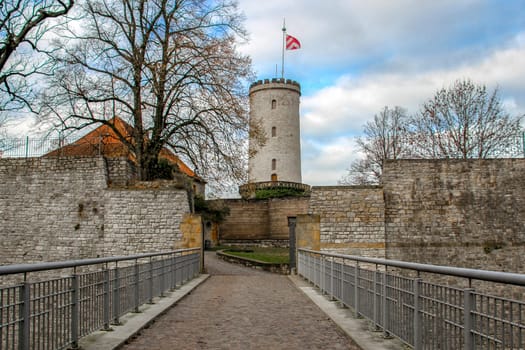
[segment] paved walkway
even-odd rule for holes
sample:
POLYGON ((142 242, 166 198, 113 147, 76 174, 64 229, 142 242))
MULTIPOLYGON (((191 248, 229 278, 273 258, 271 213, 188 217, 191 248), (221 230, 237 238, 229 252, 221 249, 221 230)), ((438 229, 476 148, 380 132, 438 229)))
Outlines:
POLYGON ((148 328, 122 348, 127 350, 150 349, 347 349, 361 349, 337 327, 328 317, 299 290, 293 284, 288 277, 264 272, 230 264, 216 258, 214 253, 207 252, 205 257, 207 272, 212 275, 209 279, 167 312, 148 328))

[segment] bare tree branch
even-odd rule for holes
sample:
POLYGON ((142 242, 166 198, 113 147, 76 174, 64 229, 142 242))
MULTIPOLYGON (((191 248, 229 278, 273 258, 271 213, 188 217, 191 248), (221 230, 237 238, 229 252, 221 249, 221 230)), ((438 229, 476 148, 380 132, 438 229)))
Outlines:
POLYGON ((248 131, 246 91, 248 82, 253 78, 250 59, 239 54, 236 48, 238 40, 247 37, 235 1, 167 0, 86 0, 80 4, 85 17, 81 25, 65 28, 62 37, 67 38, 58 44, 58 50, 53 57, 62 65, 44 99, 50 116, 54 116, 65 128, 75 128, 86 123, 108 123, 116 114, 133 126, 133 140, 127 144, 138 161, 143 179, 148 179, 155 175, 151 173, 162 147, 169 147, 199 170, 200 175, 209 180, 216 177, 240 179, 244 173, 244 149, 248 131))
POLYGON ((443 88, 424 104, 420 112, 411 119, 411 139, 413 143, 415 153, 420 157, 427 158, 493 158, 505 156, 507 148, 514 142, 521 129, 520 123, 524 116, 511 116, 503 110, 498 95, 497 89, 489 93, 484 85, 477 85, 469 80, 458 80, 448 89, 443 88))
POLYGON ((36 59, 32 56, 36 52, 44 52, 39 43, 49 28, 49 24, 51 19, 66 15, 73 6, 74 0, 44 0, 40 1, 24 0, 2 0, 0 4, 0 112, 20 109, 24 107, 31 107, 34 96, 31 92, 31 88, 27 85, 27 78, 34 74, 49 74, 48 65, 50 61, 45 58, 36 59))
POLYGON ((397 106, 393 108, 385 107, 379 114, 374 116, 374 120, 366 123, 364 127, 364 137, 357 140, 360 151, 365 154, 365 158, 357 160, 352 163, 347 175, 339 181, 342 184, 363 185, 380 184, 384 160, 389 159, 397 159, 408 156, 409 152, 406 142, 408 117, 405 110, 397 106))
POLYGON ((390 110, 387 106, 380 114, 375 116, 373 122, 368 122, 364 127, 365 136, 357 141, 360 150, 366 156, 352 163, 348 172, 340 181, 341 184, 380 184, 384 159, 415 158, 437 159, 444 158, 492 158, 509 156, 509 149, 512 149, 521 130, 521 122, 525 116, 511 116, 503 110, 496 90, 489 94, 484 86, 475 84, 469 80, 457 81, 451 88, 440 90, 422 106, 420 112, 408 119, 404 110, 398 107, 390 110))

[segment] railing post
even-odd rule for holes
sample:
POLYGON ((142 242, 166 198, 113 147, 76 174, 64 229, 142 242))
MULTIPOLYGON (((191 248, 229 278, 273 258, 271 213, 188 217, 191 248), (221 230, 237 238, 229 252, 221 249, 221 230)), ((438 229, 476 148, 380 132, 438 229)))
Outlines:
POLYGON ((114 275, 114 279, 113 298, 112 297, 113 303, 113 322, 111 322, 115 325, 119 325, 120 323, 119 319, 120 313, 120 279, 119 275, 120 275, 118 266, 118 262, 116 262, 115 265, 114 275))
POLYGON ((464 316, 464 350, 474 350, 474 342, 472 330, 473 328, 473 317, 472 312, 475 308, 475 299, 473 293, 474 289, 470 288, 466 288, 464 291, 464 308, 463 312, 464 316))
POLYGON ((318 266, 317 259, 314 254, 310 253, 309 252, 310 257, 312 273, 312 277, 311 281, 314 286, 318 286, 317 281, 317 274, 318 266))
POLYGON ((134 269, 134 286, 135 284, 134 293, 134 313, 138 313, 140 312, 139 308, 140 304, 140 273, 139 268, 138 259, 135 260, 134 269))
POLYGON ((420 299, 421 288, 422 278, 415 278, 413 284, 414 282, 414 288, 413 292, 414 304, 413 326, 414 346, 414 350, 419 350, 423 349, 422 344, 422 335, 421 330, 422 330, 420 310, 421 310, 420 299))
POLYGON ((160 286, 160 297, 165 297, 164 290, 165 292, 165 260, 162 256, 161 259, 161 267, 160 286))
POLYGON ((148 293, 148 304, 153 304, 153 261, 151 256, 149 259, 149 274, 148 293))
POLYGON ((296 274, 301 275, 301 258, 300 253, 297 249, 297 267, 296 274))
POLYGON ((359 299, 359 262, 357 261, 355 262, 354 281, 354 303, 355 317, 359 319, 360 314, 359 309, 360 311, 359 304, 360 300, 359 299))
POLYGON ((387 293, 388 293, 387 283, 388 279, 388 268, 389 267, 385 266, 385 270, 383 275, 382 290, 382 308, 383 314, 382 312, 383 318, 382 323, 383 333, 383 337, 389 339, 390 335, 388 331, 388 320, 389 316, 388 301, 387 293))
POLYGON ((175 287, 176 289, 179 287, 181 283, 180 284, 182 273, 181 266, 180 262, 181 258, 180 252, 178 256, 176 256, 176 260, 175 279, 175 287))
POLYGON ((183 285, 185 281, 186 263, 186 255, 182 255, 181 253, 181 285, 183 285))
POLYGON ((309 253, 305 253, 306 260, 307 262, 307 266, 306 273, 308 273, 308 279, 311 283, 315 284, 315 262, 314 262, 311 254, 309 253))
POLYGON ((335 298, 334 297, 334 259, 332 256, 330 264, 330 300, 332 300, 332 302, 335 298))
POLYGON ((19 350, 30 350, 30 307, 31 285, 29 282, 25 281, 20 290, 19 299, 21 302, 19 306, 19 316, 20 320, 19 329, 19 350))
POLYGON ((378 329, 379 318, 378 313, 379 313, 378 298, 379 293, 377 285, 378 285, 378 273, 379 273, 378 269, 378 265, 376 263, 376 268, 374 272, 374 276, 373 280, 374 286, 373 291, 374 289, 373 304, 373 316, 374 330, 377 331, 378 329))
POLYGON ((344 308, 345 307, 347 306, 345 302, 344 285, 345 267, 345 259, 342 259, 341 266, 341 304, 344 308))
POLYGON ((322 255, 320 255, 320 260, 321 266, 320 271, 320 277, 321 291, 324 295, 326 292, 326 277, 325 279, 326 270, 325 257, 322 255))
MULTIPOLYGON (((194 273, 193 278, 197 277, 200 273, 204 271, 204 265, 201 270, 201 268, 200 267, 198 262, 195 266, 197 267, 194 269, 194 273)), ((204 251, 201 251, 198 253, 203 255, 201 256, 204 256, 204 251)), ((201 260, 200 258, 199 261, 201 260)))
POLYGON ((176 280, 176 272, 177 268, 176 259, 176 254, 174 253, 172 253, 171 258, 171 291, 174 291, 176 288, 177 281, 176 280))
POLYGON ((80 309, 79 300, 79 276, 75 273, 72 277, 72 282, 71 305, 72 308, 71 313, 71 349, 78 349, 79 331, 79 307, 80 309))
POLYGON ((105 267, 104 274, 104 300, 103 298, 104 308, 103 315, 104 319, 104 323, 103 330, 107 331, 111 330, 110 325, 110 270, 108 269, 107 262, 105 267))

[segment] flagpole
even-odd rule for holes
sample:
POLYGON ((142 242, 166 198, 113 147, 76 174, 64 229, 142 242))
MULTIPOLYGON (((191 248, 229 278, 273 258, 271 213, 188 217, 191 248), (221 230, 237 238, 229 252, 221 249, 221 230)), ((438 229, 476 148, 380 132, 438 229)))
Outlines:
POLYGON ((283 26, 282 30, 283 34, 282 53, 282 72, 281 70, 282 76, 280 77, 284 79, 284 62, 285 44, 286 46, 285 42, 286 30, 285 24, 285 20, 283 17, 283 26))

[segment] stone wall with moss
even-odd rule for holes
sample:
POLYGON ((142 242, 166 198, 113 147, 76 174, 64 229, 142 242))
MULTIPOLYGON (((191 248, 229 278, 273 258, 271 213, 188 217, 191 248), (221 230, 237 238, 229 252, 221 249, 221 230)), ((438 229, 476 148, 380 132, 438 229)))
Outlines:
POLYGON ((387 258, 426 263, 525 273, 525 262, 523 255, 525 244, 525 159, 494 159, 492 160, 412 160, 388 161, 385 165, 383 179, 385 199, 385 219, 387 258))

